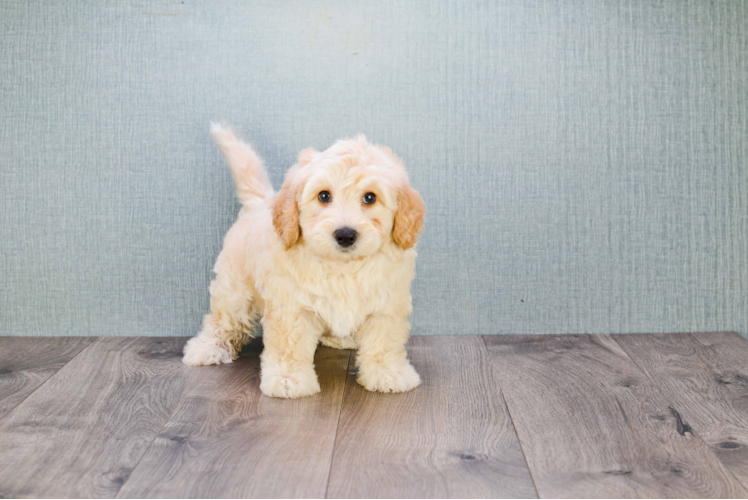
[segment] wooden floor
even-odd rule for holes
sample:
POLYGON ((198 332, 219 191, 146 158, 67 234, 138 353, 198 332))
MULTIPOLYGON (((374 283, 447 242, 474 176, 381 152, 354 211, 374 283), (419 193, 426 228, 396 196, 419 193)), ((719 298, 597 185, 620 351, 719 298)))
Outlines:
POLYGON ((265 398, 258 389, 261 340, 254 340, 235 364, 191 369, 179 361, 185 338, 0 338, 0 498, 23 497, 494 497, 715 497, 748 497, 748 342, 734 333, 650 335, 494 336, 412 337, 409 354, 424 383, 410 394, 388 395, 365 392, 356 382, 352 352, 320 347, 315 358, 322 394, 294 401, 265 398))

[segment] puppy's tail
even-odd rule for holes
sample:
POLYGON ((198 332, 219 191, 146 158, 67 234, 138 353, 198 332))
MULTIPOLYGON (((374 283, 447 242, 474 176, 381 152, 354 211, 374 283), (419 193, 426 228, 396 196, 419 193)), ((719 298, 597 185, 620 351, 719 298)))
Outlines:
POLYGON ((262 160, 250 146, 237 138, 230 129, 219 124, 211 123, 210 131, 215 141, 228 163, 237 187, 237 196, 244 207, 249 207, 258 200, 273 196, 274 192, 262 160))

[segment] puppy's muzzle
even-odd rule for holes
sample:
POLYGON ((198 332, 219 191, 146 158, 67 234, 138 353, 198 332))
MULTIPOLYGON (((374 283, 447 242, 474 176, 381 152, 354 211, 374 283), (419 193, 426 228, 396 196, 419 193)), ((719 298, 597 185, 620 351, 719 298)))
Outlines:
POLYGON ((348 227, 344 227, 334 231, 334 235, 335 239, 340 246, 344 248, 350 247, 354 244, 356 240, 358 235, 357 231, 353 229, 348 227))

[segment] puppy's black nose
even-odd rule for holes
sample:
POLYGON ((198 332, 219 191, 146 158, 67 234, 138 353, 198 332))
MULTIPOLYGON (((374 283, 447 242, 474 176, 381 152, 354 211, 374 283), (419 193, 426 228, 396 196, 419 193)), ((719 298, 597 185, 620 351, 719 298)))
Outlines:
POLYGON ((348 227, 338 229, 334 232, 334 236, 338 244, 342 247, 349 247, 354 244, 357 238, 357 231, 353 229, 348 227))

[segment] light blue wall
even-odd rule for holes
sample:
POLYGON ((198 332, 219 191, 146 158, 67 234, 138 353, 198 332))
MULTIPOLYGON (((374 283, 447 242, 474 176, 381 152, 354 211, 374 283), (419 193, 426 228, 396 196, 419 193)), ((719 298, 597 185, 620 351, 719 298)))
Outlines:
POLYGON ((512 0, 477 2, 332 0, 301 2, 197 0, 71 1, 5 0, 0 3, 0 335, 192 335, 207 308, 210 269, 238 209, 230 175, 207 133, 209 120, 222 120, 253 141, 267 160, 277 186, 300 148, 325 148, 338 138, 362 132, 400 154, 428 206, 427 230, 420 243, 413 320, 415 334, 479 334, 702 331, 748 329, 748 1, 512 0))

